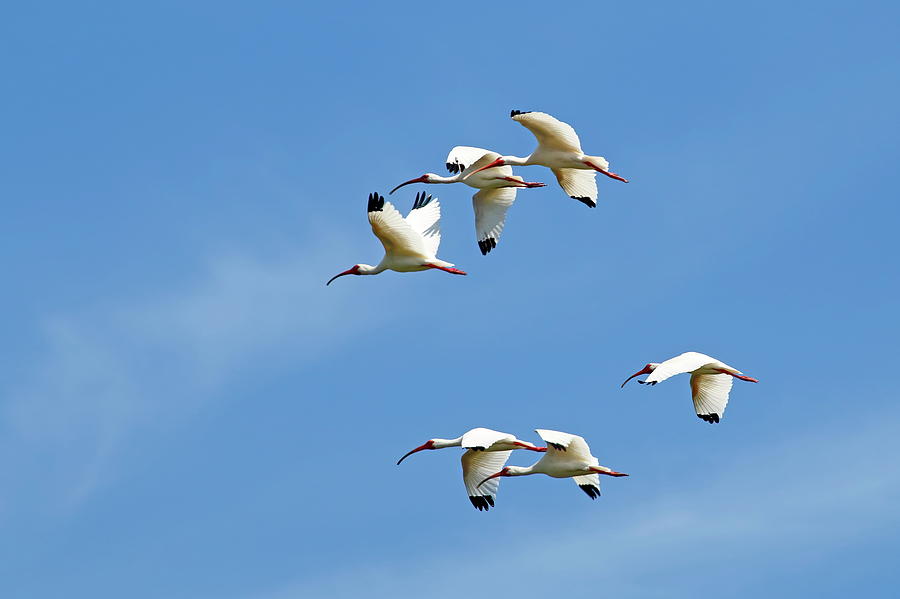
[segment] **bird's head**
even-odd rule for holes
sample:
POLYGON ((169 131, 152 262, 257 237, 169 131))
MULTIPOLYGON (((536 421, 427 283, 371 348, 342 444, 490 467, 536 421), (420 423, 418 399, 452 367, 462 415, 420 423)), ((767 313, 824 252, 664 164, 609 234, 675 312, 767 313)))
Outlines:
POLYGON ((425 450, 430 450, 435 449, 435 439, 430 439, 420 446, 415 448, 407 453, 397 461, 397 466, 405 459, 409 456, 417 452, 425 450))
POLYGON ((389 195, 394 193, 398 189, 404 186, 415 183, 429 183, 434 182, 435 179, 439 177, 439 176, 433 173, 426 173, 418 177, 410 180, 400 184, 390 191, 389 195))
POLYGON ((636 377, 645 374, 649 374, 653 372, 659 365, 658 363, 648 363, 640 370, 629 377, 622 383, 621 387, 624 387, 627 382, 636 377))
POLYGON ((326 284, 327 287, 331 282, 337 278, 347 275, 358 275, 362 274, 361 270, 365 268, 367 265, 360 264, 356 264, 351 268, 336 275, 329 280, 326 284))

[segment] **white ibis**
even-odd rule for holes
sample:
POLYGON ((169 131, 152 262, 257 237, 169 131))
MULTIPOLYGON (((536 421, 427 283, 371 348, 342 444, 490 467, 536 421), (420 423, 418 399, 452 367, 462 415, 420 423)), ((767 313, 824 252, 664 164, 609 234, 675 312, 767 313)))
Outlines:
POLYGON ((503 229, 507 210, 515 200, 517 188, 544 187, 544 183, 526 181, 521 177, 513 175, 512 167, 499 166, 482 170, 482 167, 500 157, 498 153, 479 148, 464 146, 455 146, 447 156, 446 167, 454 176, 446 177, 431 173, 427 173, 398 185, 390 193, 406 185, 415 183, 438 184, 446 184, 462 182, 481 191, 473 195, 473 205, 475 216, 476 239, 481 253, 485 255, 495 248, 503 229), (476 169, 482 172, 473 173, 476 169))
POLYGON ((461 457, 464 483, 472 505, 480 511, 489 509, 494 506, 494 500, 499 488, 499 480, 482 487, 477 483, 487 475, 504 466, 513 449, 523 449, 540 452, 545 452, 546 448, 536 446, 530 443, 519 440, 511 434, 484 428, 476 428, 455 439, 432 439, 405 454, 397 463, 398 465, 407 457, 419 451, 438 449, 449 447, 462 447, 467 449, 461 457))
POLYGON ((473 176, 481 170, 506 165, 542 165, 551 169, 566 194, 590 207, 596 207, 598 194, 595 176, 597 171, 611 178, 628 183, 626 179, 610 171, 608 161, 603 157, 586 155, 581 148, 580 141, 575 131, 570 125, 542 112, 525 112, 513 110, 509 116, 530 130, 537 138, 538 148, 527 157, 507 156, 500 156, 469 175, 473 176))
POLYGON ((589 447, 582 437, 562 432, 540 429, 536 429, 537 434, 547 443, 546 454, 537 462, 529 467, 508 466, 482 480, 479 485, 486 484, 495 478, 536 474, 544 474, 556 478, 573 478, 574 482, 593 500, 600 495, 599 474, 616 477, 629 476, 600 465, 598 459, 592 455, 589 447))
POLYGON ((746 376, 742 372, 707 355, 695 352, 687 352, 660 363, 649 363, 641 370, 632 375, 622 383, 622 387, 633 378, 645 374, 649 374, 648 378, 638 383, 652 386, 675 375, 691 372, 690 382, 694 407, 698 417, 710 423, 718 423, 723 416, 734 378, 750 382, 757 383, 756 379, 746 376))
POLYGON ((373 231, 385 248, 385 254, 379 265, 356 264, 351 268, 332 277, 325 285, 344 275, 375 275, 387 270, 402 272, 410 272, 437 269, 457 275, 467 275, 463 271, 453 268, 454 264, 436 258, 436 253, 440 243, 440 208, 439 201, 423 192, 417 195, 411 211, 404 219, 394 206, 376 192, 369 195, 368 204, 368 218, 373 231))

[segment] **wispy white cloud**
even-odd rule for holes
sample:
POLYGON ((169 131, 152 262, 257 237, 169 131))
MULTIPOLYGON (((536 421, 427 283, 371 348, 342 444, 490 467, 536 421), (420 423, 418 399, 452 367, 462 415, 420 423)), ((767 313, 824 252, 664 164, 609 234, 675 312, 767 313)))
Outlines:
POLYGON ((237 251, 211 261, 196 280, 149 298, 127 300, 108 308, 46 318, 42 325, 46 349, 33 367, 8 383, 3 408, 5 431, 2 442, 6 507, 15 502, 15 496, 52 497, 63 505, 76 503, 89 494, 108 467, 115 448, 140 425, 182 417, 198 407, 255 358, 295 366, 325 352, 359 328, 376 324, 373 314, 355 317, 342 300, 347 295, 324 287, 324 274, 346 265, 333 263, 333 255, 344 255, 342 240, 318 241, 267 259, 237 251))
POLYGON ((576 597, 595 590, 614 597, 695 597, 719 582, 734 591, 758 583, 760 570, 773 577, 830 552, 900 526, 900 512, 895 507, 900 496, 900 474, 892 462, 900 450, 893 416, 867 428, 849 433, 833 430, 807 435, 785 446, 752 448, 743 460, 725 465, 718 476, 709 480, 706 473, 686 473, 683 493, 636 504, 612 513, 600 506, 595 517, 567 524, 551 535, 535 535, 524 525, 514 533, 479 539, 479 549, 435 545, 435 550, 408 555, 402 559, 345 568, 256 595, 252 599, 299 599, 303 597, 398 597, 426 595, 433 598, 468 596, 558 594, 560 587, 576 597))

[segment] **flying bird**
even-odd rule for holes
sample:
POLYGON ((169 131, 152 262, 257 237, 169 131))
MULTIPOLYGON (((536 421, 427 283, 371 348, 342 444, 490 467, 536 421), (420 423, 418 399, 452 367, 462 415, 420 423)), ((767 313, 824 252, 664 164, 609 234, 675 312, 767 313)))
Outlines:
POLYGON ((474 171, 501 157, 498 153, 479 148, 464 146, 455 146, 447 156, 446 167, 453 176, 446 177, 431 173, 427 173, 398 185, 390 193, 406 185, 415 183, 438 184, 447 184, 461 182, 479 190, 472 198, 475 215, 476 240, 483 256, 489 253, 497 244, 504 225, 507 211, 516 199, 516 188, 525 188, 544 187, 544 183, 526 181, 521 177, 513 175, 512 167, 506 166, 499 166, 483 170, 474 175, 474 171))
POLYGON ((384 246, 385 254, 379 265, 356 264, 349 269, 334 276, 325 285, 344 275, 375 275, 387 270, 402 272, 411 272, 432 269, 438 269, 452 274, 467 275, 461 270, 454 268, 454 264, 438 259, 436 255, 440 242, 440 206, 438 200, 423 192, 417 195, 411 211, 404 219, 394 206, 376 192, 369 195, 368 204, 368 218, 374 234, 384 246))
POLYGON ((645 374, 650 374, 647 378, 639 383, 652 386, 675 375, 691 372, 690 382, 694 407, 698 417, 710 423, 718 423, 723 416, 734 378, 757 384, 758 380, 745 375, 740 371, 709 356, 695 352, 687 352, 660 363, 649 363, 641 370, 632 375, 622 383, 622 387, 633 378, 645 374))
POLYGON ((537 462, 529 467, 505 466, 499 471, 483 479, 478 485, 488 484, 494 479, 500 477, 521 476, 535 474, 544 474, 556 478, 572 478, 579 487, 593 500, 600 495, 599 474, 616 477, 629 476, 600 465, 598 459, 592 455, 589 447, 583 437, 562 432, 542 429, 536 429, 537 434, 547 443, 546 454, 537 462))
POLYGON ((546 448, 536 446, 528 442, 520 441, 514 435, 485 428, 476 428, 455 439, 430 439, 422 445, 406 453, 397 463, 398 465, 406 458, 416 452, 451 447, 462 447, 467 449, 461 457, 464 483, 472 505, 480 511, 489 509, 494 506, 494 500, 499 488, 499 481, 494 481, 482 487, 477 483, 487 475, 504 466, 513 449, 523 449, 540 452, 546 451, 546 448))
POLYGON ((527 157, 501 156, 467 175, 472 177, 481 170, 506 165, 516 166, 533 165, 545 166, 551 169, 566 194, 590 207, 596 207, 598 194, 595 176, 597 171, 611 178, 628 183, 627 179, 610 171, 608 161, 603 157, 586 155, 583 151, 577 134, 571 126, 543 112, 525 112, 513 110, 510 115, 512 119, 529 129, 537 138, 538 148, 527 157))

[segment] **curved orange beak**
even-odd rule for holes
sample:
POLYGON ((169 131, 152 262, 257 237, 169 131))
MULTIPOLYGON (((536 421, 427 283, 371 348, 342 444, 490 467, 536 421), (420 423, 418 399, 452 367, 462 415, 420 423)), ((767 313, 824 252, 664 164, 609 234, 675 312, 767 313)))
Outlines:
POLYGON ((417 452, 428 449, 433 449, 433 444, 431 440, 422 445, 408 452, 402 457, 398 460, 397 465, 398 465, 405 459, 411 455, 417 452))
POLYGON ((643 374, 648 374, 652 372, 652 369, 647 364, 643 369, 635 373, 626 379, 622 384, 620 388, 623 388, 627 382, 634 378, 643 374))
POLYGON ((353 274, 358 274, 357 265, 346 271, 340 273, 331 278, 326 284, 327 287, 331 282, 338 278, 342 276, 353 274))
POLYGON ((478 172, 491 168, 499 166, 503 166, 505 163, 502 157, 500 157, 495 160, 487 165, 476 170, 463 177, 463 180, 478 172))
POLYGON ((427 181, 424 175, 417 178, 412 179, 401 184, 397 186, 389 192, 389 195, 394 193, 398 189, 406 185, 417 183, 423 183, 427 182, 427 181))

